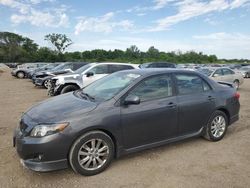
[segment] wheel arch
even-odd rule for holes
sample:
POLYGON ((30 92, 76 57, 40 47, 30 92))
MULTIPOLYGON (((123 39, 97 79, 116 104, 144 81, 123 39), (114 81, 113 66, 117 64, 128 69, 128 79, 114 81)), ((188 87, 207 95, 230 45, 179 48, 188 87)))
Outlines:
MULTIPOLYGON (((76 135, 72 141, 71 145, 70 143, 70 148, 72 147, 72 146, 78 138, 89 132, 96 131, 100 131, 106 134, 112 139, 114 146, 114 158, 117 158, 118 156, 118 143, 116 138, 112 132, 100 126, 95 126, 97 127, 93 127, 86 129, 85 129, 81 131, 76 135)), ((70 149, 69 149, 68 153, 68 157, 69 155, 70 149)))
POLYGON ((228 110, 224 107, 220 107, 215 110, 221 111, 226 114, 228 122, 229 125, 231 116, 228 110))
POLYGON ((16 73, 16 77, 18 73, 22 72, 24 74, 24 78, 26 76, 26 72, 22 70, 18 70, 16 73))

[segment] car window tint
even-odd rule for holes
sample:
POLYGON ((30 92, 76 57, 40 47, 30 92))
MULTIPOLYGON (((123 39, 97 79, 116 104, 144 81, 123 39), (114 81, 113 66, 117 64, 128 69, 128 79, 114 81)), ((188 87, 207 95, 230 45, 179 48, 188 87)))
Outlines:
POLYGON ((177 86, 179 94, 189 94, 211 90, 211 88, 203 79, 196 75, 178 74, 176 76, 177 82, 177 86))
POLYGON ((73 69, 73 65, 71 64, 67 64, 64 66, 64 70, 67 69, 71 69, 72 70, 73 69))
POLYGON ((128 65, 109 65, 109 72, 112 73, 123 70, 126 70, 133 69, 133 67, 128 65))
POLYGON ((223 74, 226 75, 230 75, 235 73, 229 69, 223 69, 223 74))
POLYGON ((88 72, 93 72, 95 74, 108 74, 108 65, 97 65, 97 66, 93 68, 88 72))
POLYGON ((222 69, 218 69, 214 72, 214 76, 216 74, 220 76, 224 76, 223 75, 222 69))
POLYGON ((168 97, 173 95, 173 86, 171 78, 169 75, 158 75, 160 76, 155 76, 147 79, 141 82, 131 91, 129 95, 135 95, 139 97, 141 101, 144 101, 156 99, 168 97))

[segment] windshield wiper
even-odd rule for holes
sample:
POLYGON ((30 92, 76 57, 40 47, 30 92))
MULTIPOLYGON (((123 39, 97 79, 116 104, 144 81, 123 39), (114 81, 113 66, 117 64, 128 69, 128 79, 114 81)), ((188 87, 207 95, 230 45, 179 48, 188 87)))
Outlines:
POLYGON ((87 97, 89 99, 94 101, 96 99, 94 97, 89 95, 88 93, 83 93, 85 92, 81 91, 80 94, 82 97, 87 97))

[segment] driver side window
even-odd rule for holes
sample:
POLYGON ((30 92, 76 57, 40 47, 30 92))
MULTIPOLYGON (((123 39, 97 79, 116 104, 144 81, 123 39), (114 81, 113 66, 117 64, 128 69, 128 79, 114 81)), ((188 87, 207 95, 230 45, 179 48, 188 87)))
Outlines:
POLYGON ((169 97, 173 95, 173 85, 171 77, 168 75, 157 75, 159 76, 155 76, 142 81, 131 91, 129 95, 135 95, 139 97, 142 102, 145 101, 163 98, 169 97))
POLYGON ((90 70, 89 71, 89 72, 93 72, 95 74, 108 74, 108 65, 97 65, 97 66, 93 68, 90 70))

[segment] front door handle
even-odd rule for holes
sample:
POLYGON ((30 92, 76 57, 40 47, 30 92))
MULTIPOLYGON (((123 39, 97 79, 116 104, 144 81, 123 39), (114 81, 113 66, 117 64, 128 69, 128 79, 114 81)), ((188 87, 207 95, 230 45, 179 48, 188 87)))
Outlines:
POLYGON ((175 103, 171 102, 169 102, 166 107, 171 108, 175 108, 177 105, 175 103))
POLYGON ((211 101, 215 100, 215 97, 211 96, 208 96, 208 100, 211 101))

